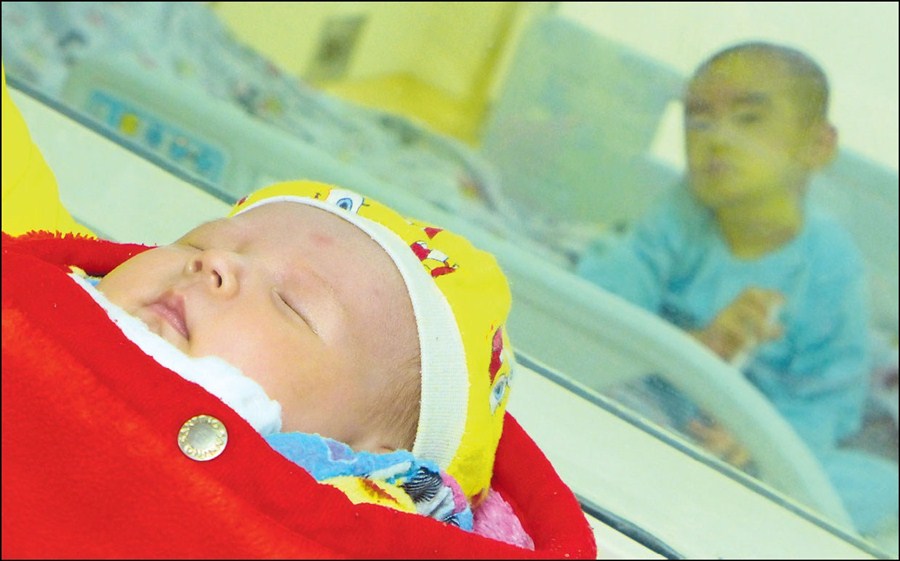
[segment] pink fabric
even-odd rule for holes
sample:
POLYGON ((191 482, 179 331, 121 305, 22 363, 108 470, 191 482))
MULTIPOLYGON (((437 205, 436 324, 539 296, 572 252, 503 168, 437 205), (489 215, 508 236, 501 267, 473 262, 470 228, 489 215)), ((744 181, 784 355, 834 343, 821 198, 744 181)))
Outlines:
POLYGON ((506 502, 498 492, 491 489, 482 503, 474 510, 473 531, 480 535, 534 551, 534 542, 524 529, 519 519, 508 502, 506 502))

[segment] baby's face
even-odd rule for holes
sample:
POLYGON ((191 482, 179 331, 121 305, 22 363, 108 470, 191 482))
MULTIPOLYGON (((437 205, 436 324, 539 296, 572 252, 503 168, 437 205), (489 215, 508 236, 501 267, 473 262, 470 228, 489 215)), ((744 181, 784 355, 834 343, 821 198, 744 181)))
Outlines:
POLYGON ((793 194, 804 184, 814 164, 811 157, 823 123, 808 124, 802 119, 793 79, 784 63, 766 56, 746 54, 733 55, 715 62, 690 82, 685 103, 685 117, 687 156, 693 191, 700 201, 713 208, 793 194))
POLYGON ((325 211, 297 203, 281 202, 263 205, 233 217, 201 225, 171 245, 148 250, 120 265, 102 280, 98 287, 111 301, 146 323, 150 329, 192 357, 217 356, 240 368, 283 406, 283 430, 316 433, 345 442, 358 449, 377 450, 393 446, 378 439, 366 422, 373 397, 391 382, 390 365, 409 361, 419 354, 413 310, 400 273, 382 248, 357 227, 325 211))

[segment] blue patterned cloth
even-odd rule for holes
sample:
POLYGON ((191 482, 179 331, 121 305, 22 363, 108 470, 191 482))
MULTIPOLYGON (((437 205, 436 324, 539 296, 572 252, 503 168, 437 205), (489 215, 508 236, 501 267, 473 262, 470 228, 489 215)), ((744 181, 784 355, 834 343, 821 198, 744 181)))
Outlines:
POLYGON ((272 434, 264 437, 274 449, 309 472, 318 482, 341 476, 349 476, 381 481, 399 487, 409 495, 416 507, 418 513, 470 531, 473 527, 473 515, 459 488, 455 494, 449 474, 442 473, 434 462, 417 459, 410 451, 402 450, 380 454, 354 450, 344 443, 314 434, 293 432, 272 434))

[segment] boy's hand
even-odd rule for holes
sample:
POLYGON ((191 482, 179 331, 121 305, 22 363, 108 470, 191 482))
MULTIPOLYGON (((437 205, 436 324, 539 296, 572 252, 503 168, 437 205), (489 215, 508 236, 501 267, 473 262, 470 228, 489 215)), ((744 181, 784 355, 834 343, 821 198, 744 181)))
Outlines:
POLYGON ((783 294, 773 290, 752 287, 745 290, 720 312, 706 328, 692 333, 695 337, 726 361, 733 363, 756 346, 766 341, 778 338, 783 334, 783 329, 776 316, 784 302, 783 294))
POLYGON ((718 457, 739 469, 745 470, 750 463, 751 458, 749 452, 735 440, 733 436, 719 424, 714 422, 708 423, 695 419, 688 424, 688 431, 697 438, 701 445, 718 457))

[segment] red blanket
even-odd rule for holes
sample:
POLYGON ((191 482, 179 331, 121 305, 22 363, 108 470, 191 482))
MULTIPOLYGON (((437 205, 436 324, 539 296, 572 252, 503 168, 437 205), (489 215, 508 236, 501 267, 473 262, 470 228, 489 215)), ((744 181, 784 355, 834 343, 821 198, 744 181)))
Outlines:
POLYGON ((66 276, 70 263, 99 276, 146 247, 70 237, 63 239, 40 233, 14 239, 4 234, 2 254, 2 557, 229 558, 282 557, 475 558, 596 558, 595 540, 574 496, 524 430, 507 414, 492 484, 511 504, 536 544, 533 552, 450 527, 428 518, 367 504, 353 505, 340 490, 321 484, 271 448, 242 418, 206 391, 162 367, 127 340, 87 293, 66 276), (217 417, 228 429, 228 445, 220 456, 204 463, 191 460, 178 448, 177 435, 184 421, 201 413, 217 417))

